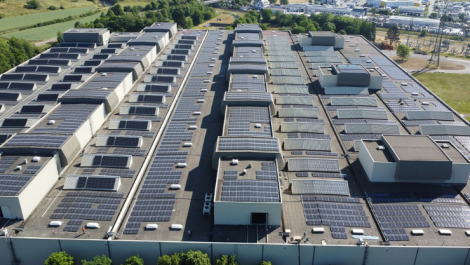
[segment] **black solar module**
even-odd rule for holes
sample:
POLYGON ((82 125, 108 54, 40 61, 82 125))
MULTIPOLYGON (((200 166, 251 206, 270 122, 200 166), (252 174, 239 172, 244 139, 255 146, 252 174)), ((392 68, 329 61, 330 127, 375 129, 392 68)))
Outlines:
POLYGON ((145 90, 145 91, 152 92, 160 92, 165 93, 169 92, 169 85, 146 85, 145 90))
POLYGON ((56 101, 58 99, 58 95, 60 94, 41 94, 37 97, 36 101, 56 101))
POLYGON ((156 107, 130 107, 129 110, 128 114, 132 114, 149 115, 155 115, 156 113, 156 107))
POLYGON ((9 87, 10 83, 8 82, 0 82, 0 89, 7 89, 9 87))
POLYGON ((82 77, 82 75, 65 75, 63 79, 64 82, 77 82, 81 81, 82 77))
POLYGON ((52 85, 50 89, 52 91, 62 91, 69 90, 71 88, 72 84, 68 83, 56 83, 52 85))
POLYGON ((11 82, 9 88, 9 89, 20 90, 32 90, 34 88, 35 84, 36 83, 25 83, 15 82, 11 82))
POLYGON ((3 122, 2 127, 24 127, 26 125, 27 121, 27 119, 20 119, 10 118, 6 118, 3 122))
POLYGON ((107 141, 107 146, 122 146, 133 147, 137 147, 139 142, 139 138, 137 137, 109 137, 107 141))
POLYGON ((6 101, 14 101, 18 100, 19 94, 20 93, 12 93, 0 92, 0 99, 6 101))
POLYGON ((44 108, 44 105, 24 105, 21 109, 20 113, 42 113, 44 108))

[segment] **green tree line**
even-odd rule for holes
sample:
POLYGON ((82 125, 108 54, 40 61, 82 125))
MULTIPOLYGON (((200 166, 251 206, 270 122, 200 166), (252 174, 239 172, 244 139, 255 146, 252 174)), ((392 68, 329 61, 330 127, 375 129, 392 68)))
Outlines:
MULTIPOLYGON (((175 253, 171 255, 164 255, 160 257, 157 262, 158 265, 211 265, 211 261, 207 254, 200 251, 193 251, 191 250, 187 252, 175 253)), ((75 258, 64 251, 52 253, 44 263, 46 265, 73 265, 77 264, 75 258)), ((113 264, 112 260, 104 255, 100 256, 95 256, 91 261, 81 260, 81 265, 109 265, 113 264)), ((239 265, 234 254, 230 256, 224 255, 217 259, 215 265, 239 265)), ((125 265, 143 265, 144 263, 143 259, 136 255, 125 260, 125 265)), ((262 261, 259 265, 272 265, 270 261, 262 261)))
POLYGON ((375 41, 376 33, 376 29, 375 24, 356 18, 337 16, 328 13, 324 13, 317 15, 311 14, 310 18, 305 15, 299 15, 283 14, 278 11, 275 13, 270 9, 263 9, 261 15, 253 11, 249 11, 243 16, 236 19, 231 26, 235 28, 237 24, 242 23, 250 24, 253 23, 263 23, 260 25, 262 29, 267 29, 267 26, 284 28, 285 29, 290 29, 293 34, 304 33, 311 31, 330 31, 341 34, 351 34, 362 35, 370 41, 375 41))
POLYGON ((0 41, 0 73, 3 73, 16 66, 33 57, 41 52, 36 46, 27 41, 23 39, 19 39, 12 37, 11 39, 7 40, 0 41))
POLYGON ((138 31, 142 30, 146 26, 148 26, 156 22, 167 22, 172 20, 177 23, 179 27, 186 28, 190 28, 212 18, 216 15, 215 9, 211 7, 207 7, 203 4, 195 0, 158 0, 148 4, 144 7, 140 6, 122 6, 117 4, 110 8, 106 14, 103 13, 100 18, 88 23, 82 24, 79 23, 74 26, 78 27, 93 28, 107 28, 111 31, 115 32, 138 31))

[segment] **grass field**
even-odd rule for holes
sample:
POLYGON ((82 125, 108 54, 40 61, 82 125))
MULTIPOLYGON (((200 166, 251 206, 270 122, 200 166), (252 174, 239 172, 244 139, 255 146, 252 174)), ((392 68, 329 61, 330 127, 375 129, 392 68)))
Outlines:
POLYGON ((463 114, 470 113, 470 95, 469 91, 470 75, 466 74, 434 73, 426 73, 417 76, 416 78, 448 104, 458 112, 463 114))
MULTIPOLYGON (((69 9, 82 7, 89 6, 96 6, 92 1, 84 0, 39 0, 41 7, 38 9, 28 9, 24 7, 24 6, 28 0, 5 0, 4 2, 0 2, 0 14, 2 14, 6 17, 4 18, 21 16, 46 12, 50 13, 56 11, 50 11, 46 9, 50 6, 54 6, 58 8, 62 5, 65 9, 65 10, 69 9)), ((5 25, 5 19, 2 19, 0 23, 1 25, 5 25)), ((67 15, 60 17, 66 17, 67 15)), ((35 22, 38 23, 39 21, 35 22)))
POLYGON ((122 6, 145 6, 151 2, 150 0, 147 1, 143 0, 137 1, 125 0, 121 2, 118 3, 122 6))
POLYGON ((234 15, 243 16, 245 12, 237 11, 227 10, 216 8, 217 16, 208 21, 204 22, 199 25, 195 26, 194 29, 216 29, 216 27, 204 27, 202 26, 212 22, 217 23, 221 23, 230 24, 236 19, 232 16, 234 15), (219 19, 221 20, 219 22, 218 18, 219 19))
POLYGON ((70 16, 75 16, 80 14, 85 13, 94 9, 94 6, 89 6, 87 7, 77 8, 46 12, 34 14, 23 16, 9 18, 5 18, 0 20, 0 32, 2 32, 19 28, 32 25, 39 23, 48 21, 60 18, 64 18, 70 16))
POLYGON ((78 20, 81 23, 85 23, 94 20, 99 17, 101 13, 97 13, 97 14, 76 20, 51 25, 37 28, 28 29, 26 30, 13 32, 2 35, 0 37, 9 38, 14 37, 21 38, 25 39, 29 41, 37 41, 46 40, 52 38, 56 36, 57 32, 63 32, 69 29, 74 27, 75 24, 78 20))

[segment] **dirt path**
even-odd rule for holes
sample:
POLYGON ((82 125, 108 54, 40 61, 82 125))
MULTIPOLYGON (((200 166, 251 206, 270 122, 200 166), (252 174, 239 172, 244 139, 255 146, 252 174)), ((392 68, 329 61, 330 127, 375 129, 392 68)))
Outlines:
POLYGON ((45 45, 49 43, 55 42, 57 41, 57 37, 52 38, 47 40, 44 40, 39 42, 35 42, 34 45, 38 47, 45 45))

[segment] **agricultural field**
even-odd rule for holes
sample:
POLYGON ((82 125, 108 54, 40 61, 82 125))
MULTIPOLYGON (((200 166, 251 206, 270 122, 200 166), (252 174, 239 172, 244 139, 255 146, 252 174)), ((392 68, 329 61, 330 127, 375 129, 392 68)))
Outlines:
MULTIPOLYGON (((0 26, 6 24, 4 20, 6 18, 13 17, 22 16, 41 13, 46 13, 50 16, 52 12, 59 12, 57 11, 49 11, 47 8, 50 6, 55 6, 58 10, 61 5, 66 9, 60 11, 66 11, 69 9, 78 8, 88 6, 88 7, 95 6, 94 1, 84 0, 39 0, 41 7, 38 9, 28 9, 24 7, 28 0, 5 0, 0 3, 0 15, 6 17, 1 20, 0 26)), ((66 17, 70 15, 68 14, 64 16, 50 18, 45 21, 52 20, 56 18, 66 17)), ((40 22, 39 20, 34 23, 40 22)), ((32 22, 28 21, 30 23, 32 22)))
POLYGON ((470 82, 470 75, 468 74, 435 73, 424 73, 416 76, 417 79, 432 91, 454 109, 458 112, 464 114, 470 114, 470 93, 468 93, 468 85, 470 82))
POLYGON ((17 31, 5 34, 0 36, 0 37, 7 38, 15 37, 25 39, 29 41, 39 41, 46 40, 52 38, 56 36, 57 32, 63 32, 71 28, 73 28, 76 22, 84 23, 92 21, 99 17, 102 13, 97 13, 97 14, 83 18, 75 20, 62 23, 59 23, 47 26, 29 29, 21 31, 17 31))
POLYGON ((122 6, 145 6, 150 3, 153 1, 147 0, 149 1, 143 0, 135 1, 129 0, 125 0, 121 2, 118 3, 122 6))
POLYGON ((87 6, 87 7, 68 9, 53 11, 46 12, 16 17, 6 18, 0 20, 0 32, 3 32, 32 25, 60 18, 65 18, 69 16, 74 16, 82 14, 93 10, 96 6, 87 6))

